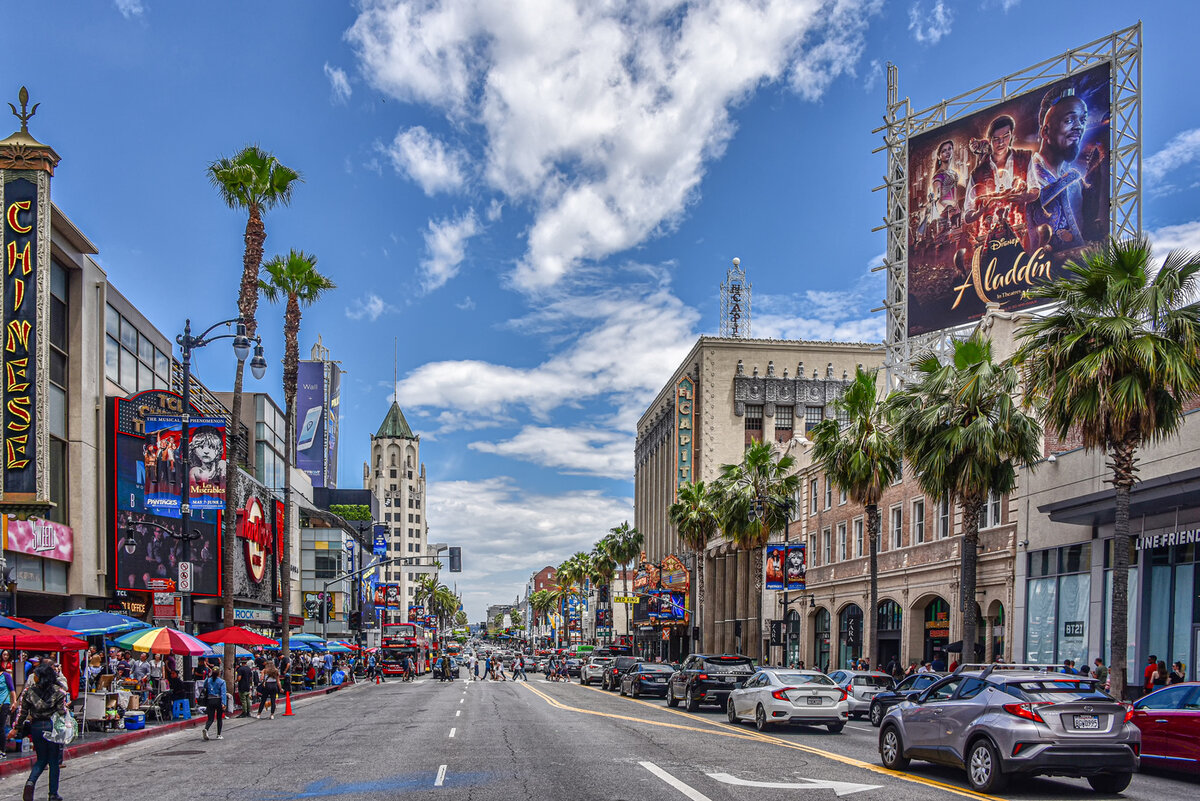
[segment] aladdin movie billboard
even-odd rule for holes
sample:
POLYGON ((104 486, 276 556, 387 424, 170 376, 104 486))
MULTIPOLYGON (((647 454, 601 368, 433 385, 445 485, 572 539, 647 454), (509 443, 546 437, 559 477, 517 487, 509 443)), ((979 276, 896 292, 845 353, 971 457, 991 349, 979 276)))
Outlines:
POLYGON ((1104 63, 908 139, 908 334, 912 336, 964 324, 980 318, 989 302, 1008 312, 1038 303, 1023 296, 1032 286, 1065 276, 1062 265, 1089 247, 1106 242, 1110 229, 1110 64, 1104 63))

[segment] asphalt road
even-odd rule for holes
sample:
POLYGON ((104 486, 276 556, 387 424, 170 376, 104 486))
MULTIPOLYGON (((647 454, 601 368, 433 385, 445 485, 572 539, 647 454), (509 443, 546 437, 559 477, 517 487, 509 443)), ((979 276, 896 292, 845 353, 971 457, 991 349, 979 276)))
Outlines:
MULTIPOLYGON (((988 798, 969 791, 958 772, 917 762, 903 775, 879 767, 875 731, 867 721, 853 722, 838 736, 821 729, 779 730, 762 736, 750 726, 730 726, 715 706, 691 715, 651 699, 628 699, 593 688, 548 682, 535 675, 531 682, 390 682, 382 686, 362 685, 295 704, 295 717, 230 722, 221 741, 202 742, 199 730, 180 732, 66 762, 60 793, 67 799, 274 801, 391 798, 604 800, 703 801, 829 801, 845 795, 856 801, 947 801, 988 798)), ((1162 775, 1138 775, 1123 797, 1140 801, 1194 801, 1200 782, 1162 775)), ((1014 782, 1005 799, 1072 799, 1097 797, 1083 780, 1037 779, 1014 782)), ((0 794, 17 799, 23 777, 4 778, 0 794)), ((46 797, 46 777, 42 777, 36 798, 46 797)))

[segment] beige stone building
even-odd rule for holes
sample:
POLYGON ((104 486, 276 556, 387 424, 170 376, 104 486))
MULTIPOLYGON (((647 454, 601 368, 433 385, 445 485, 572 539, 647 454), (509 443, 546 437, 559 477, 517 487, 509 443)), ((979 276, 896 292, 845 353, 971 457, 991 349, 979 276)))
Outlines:
MULTIPOLYGON (((685 552, 667 516, 679 485, 690 480, 713 481, 724 464, 738 463, 747 444, 755 439, 773 442, 797 456, 803 466, 808 457, 802 434, 833 412, 832 403, 843 391, 858 365, 874 370, 882 363, 882 350, 873 344, 700 337, 638 422, 635 458, 635 525, 644 535, 647 562, 658 566, 671 554, 684 561, 686 576, 666 572, 662 575, 679 590, 679 578, 686 579, 686 620, 653 620, 640 594, 631 622, 640 652, 676 658, 691 651, 743 652, 760 659, 766 652, 767 622, 779 615, 774 593, 763 593, 753 562, 760 554, 736 550, 718 536, 700 556, 685 552)), ((658 571, 651 567, 647 583, 634 585, 640 593, 658 587, 658 571)))

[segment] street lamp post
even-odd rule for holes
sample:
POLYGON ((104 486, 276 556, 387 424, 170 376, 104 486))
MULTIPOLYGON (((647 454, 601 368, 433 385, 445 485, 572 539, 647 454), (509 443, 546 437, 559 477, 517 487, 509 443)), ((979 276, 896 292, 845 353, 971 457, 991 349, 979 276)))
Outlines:
MULTIPOLYGON (((190 384, 192 351, 221 339, 232 339, 234 353, 240 363, 250 356, 252 340, 247 336, 245 323, 241 317, 215 323, 197 337, 191 334, 190 319, 185 320, 184 332, 175 339, 181 348, 182 372, 181 459, 185 473, 181 485, 181 538, 188 543, 188 558, 190 563, 191 551, 190 542, 199 536, 198 532, 191 532, 190 485, 190 429, 191 389, 190 384), (236 333, 208 336, 219 326, 236 324, 236 333)), ((250 364, 252 373, 257 380, 265 376, 266 364, 260 337, 254 337, 254 354, 250 364)), ((192 597, 189 593, 183 593, 183 607, 185 631, 193 633, 192 597)), ((238 421, 232 421, 232 434, 236 437, 238 421)), ((232 586, 227 591, 232 593, 232 586)))

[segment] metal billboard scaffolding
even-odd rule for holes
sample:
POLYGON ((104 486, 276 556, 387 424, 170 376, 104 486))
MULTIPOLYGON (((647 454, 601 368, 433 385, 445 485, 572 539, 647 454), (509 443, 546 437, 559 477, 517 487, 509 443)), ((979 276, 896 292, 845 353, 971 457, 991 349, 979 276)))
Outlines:
POLYGON ((886 230, 887 244, 883 263, 874 270, 887 270, 887 287, 883 305, 872 311, 886 311, 885 368, 888 391, 906 380, 913 359, 929 353, 947 356, 953 340, 969 334, 976 326, 976 321, 922 334, 909 335, 908 303, 909 295, 909 140, 915 136, 1108 62, 1111 72, 1110 116, 1111 120, 1110 236, 1120 239, 1138 236, 1141 231, 1142 106, 1141 87, 1142 51, 1142 26, 1141 22, 920 111, 914 111, 910 98, 898 98, 898 71, 894 63, 887 66, 887 99, 884 125, 872 132, 883 136, 884 144, 872 153, 887 153, 887 171, 884 183, 872 189, 886 192, 885 222, 871 231, 886 230))

